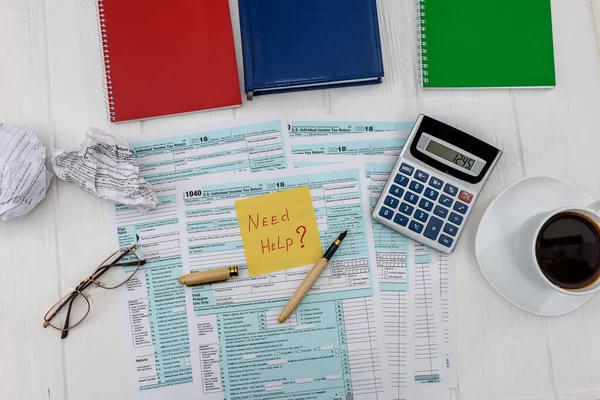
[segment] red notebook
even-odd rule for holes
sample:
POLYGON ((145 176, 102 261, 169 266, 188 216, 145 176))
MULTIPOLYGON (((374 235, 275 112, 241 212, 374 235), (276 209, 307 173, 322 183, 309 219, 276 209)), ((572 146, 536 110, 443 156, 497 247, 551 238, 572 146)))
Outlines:
POLYGON ((98 0, 110 120, 114 122, 241 105, 241 96, 228 0, 98 0))

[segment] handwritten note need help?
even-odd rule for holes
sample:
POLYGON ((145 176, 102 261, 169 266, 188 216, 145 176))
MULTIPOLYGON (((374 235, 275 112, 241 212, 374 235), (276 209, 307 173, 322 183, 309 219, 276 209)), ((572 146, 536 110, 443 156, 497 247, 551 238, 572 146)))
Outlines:
POLYGON ((315 263, 322 255, 322 249, 316 219, 309 187, 305 186, 235 201, 236 212, 241 233, 244 250, 250 277, 315 263))

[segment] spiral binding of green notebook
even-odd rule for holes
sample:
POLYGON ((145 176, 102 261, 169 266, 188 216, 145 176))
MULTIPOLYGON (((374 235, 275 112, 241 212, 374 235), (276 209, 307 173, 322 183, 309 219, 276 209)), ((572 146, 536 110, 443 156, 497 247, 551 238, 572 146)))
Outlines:
POLYGON ((421 83, 424 88, 529 88, 552 87, 556 86, 550 0, 418 0, 419 6, 418 14, 420 47, 420 65, 421 83))

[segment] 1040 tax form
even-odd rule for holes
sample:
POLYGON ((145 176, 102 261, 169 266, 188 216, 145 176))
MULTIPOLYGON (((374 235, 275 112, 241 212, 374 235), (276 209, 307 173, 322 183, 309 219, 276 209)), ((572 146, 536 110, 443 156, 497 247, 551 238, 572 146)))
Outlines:
POLYGON ((253 174, 244 179, 224 180, 213 176, 177 183, 177 193, 184 273, 228 264, 235 260, 240 269, 240 277, 216 284, 197 287, 185 291, 190 337, 192 374, 200 378, 202 399, 337 399, 344 400, 391 399, 391 388, 381 303, 370 219, 364 171, 361 166, 341 164, 329 167, 325 172, 319 167, 253 174), (325 271, 288 321, 278 324, 277 317, 312 265, 300 267, 254 277, 248 277, 234 201, 248 197, 307 185, 310 189, 321 238, 324 248, 343 230, 348 229, 348 236, 325 271))

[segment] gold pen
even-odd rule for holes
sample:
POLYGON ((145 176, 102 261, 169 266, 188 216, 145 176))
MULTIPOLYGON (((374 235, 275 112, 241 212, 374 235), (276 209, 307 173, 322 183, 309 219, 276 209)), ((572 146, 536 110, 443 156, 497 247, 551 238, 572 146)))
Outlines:
POLYGON ((305 296, 310 290, 325 268, 328 264, 331 258, 341 244, 342 240, 346 237, 348 231, 346 230, 338 236, 338 237, 330 246, 321 258, 316 262, 292 296, 280 314, 278 319, 279 323, 283 323, 294 311, 301 302, 305 296))
POLYGON ((212 283, 226 280, 230 278, 239 276, 239 271, 237 266, 230 266, 232 267, 227 267, 208 270, 204 271, 196 272, 184 275, 179 278, 179 283, 187 286, 187 287, 199 285, 208 283, 212 283))

